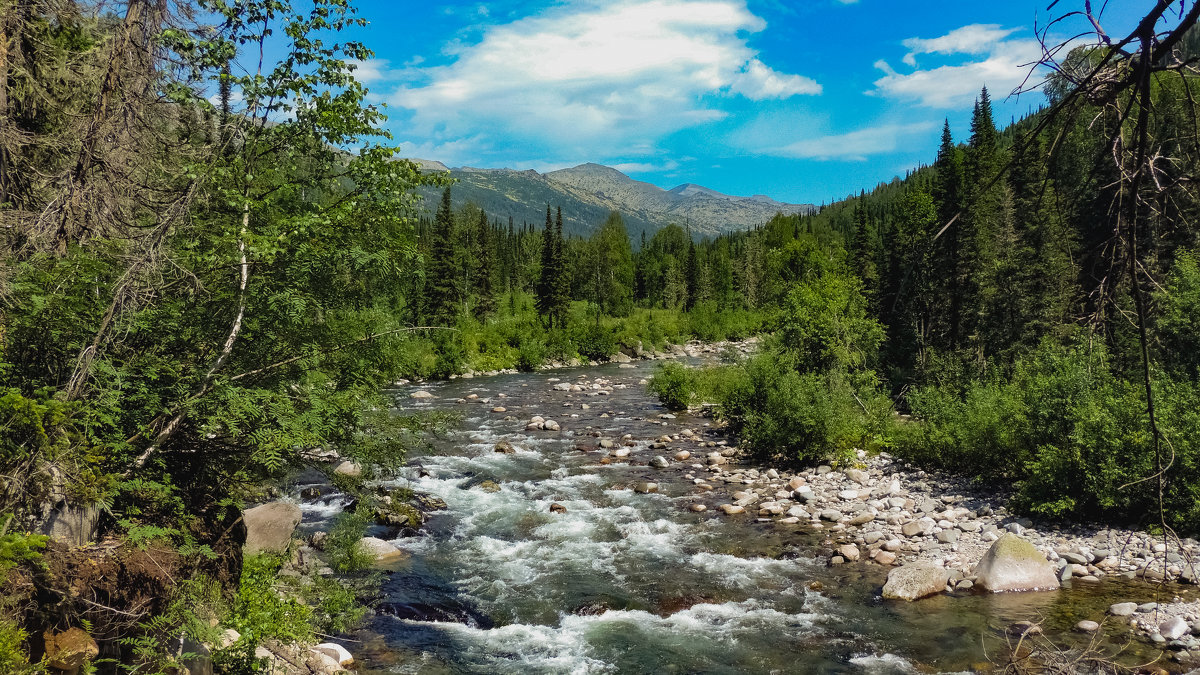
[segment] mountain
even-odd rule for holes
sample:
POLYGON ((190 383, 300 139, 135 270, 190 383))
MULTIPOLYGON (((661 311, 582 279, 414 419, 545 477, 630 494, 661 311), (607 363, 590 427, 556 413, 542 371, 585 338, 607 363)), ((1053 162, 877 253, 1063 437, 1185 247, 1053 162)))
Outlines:
MULTIPOLYGON (((749 197, 729 196, 703 186, 687 183, 668 190, 631 178, 614 168, 592 163, 542 174, 534 170, 488 169, 470 167, 446 168, 443 163, 427 160, 413 160, 425 171, 448 171, 457 181, 451 190, 455 205, 471 202, 483 208, 492 218, 507 219, 539 225, 544 222, 546 205, 562 206, 565 228, 569 233, 586 235, 600 225, 611 211, 621 212, 630 233, 636 237, 640 231, 651 233, 670 223, 690 226, 694 234, 710 237, 764 223, 777 213, 806 213, 815 210, 812 205, 788 204, 760 195, 749 197)), ((426 209, 432 211, 437 199, 426 199, 426 209)), ((426 196, 435 196, 436 190, 428 190, 426 196)))

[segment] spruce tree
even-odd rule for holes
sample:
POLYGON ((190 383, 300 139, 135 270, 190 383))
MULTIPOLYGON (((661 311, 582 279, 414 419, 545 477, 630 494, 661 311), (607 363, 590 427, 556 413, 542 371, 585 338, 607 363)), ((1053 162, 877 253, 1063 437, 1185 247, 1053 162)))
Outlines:
POLYGON ((941 143, 935 164, 936 177, 933 193, 938 218, 937 227, 939 231, 945 228, 935 246, 933 257, 934 277, 937 281, 935 310, 931 330, 931 342, 938 348, 951 350, 956 348, 960 339, 963 289, 966 273, 962 260, 963 242, 961 216, 964 200, 963 173, 961 153, 953 141, 948 119, 944 125, 941 143))
POLYGON ((477 254, 476 258, 475 291, 477 298, 477 313, 482 316, 492 313, 495 308, 495 300, 492 286, 493 266, 492 252, 493 246, 493 237, 486 213, 481 208, 477 228, 477 254))
POLYGON ((554 328, 554 298, 556 282, 555 275, 556 251, 556 241, 550 205, 547 203, 545 225, 542 238, 541 269, 536 289, 536 302, 537 310, 549 328, 554 328))
POLYGON ((689 246, 685 266, 686 299, 685 304, 685 309, 690 310, 694 308, 701 294, 700 274, 699 263, 695 243, 689 236, 689 246))
POLYGON ((557 324, 561 328, 566 326, 570 299, 570 280, 567 272, 565 256, 565 243, 563 235, 563 226, 561 205, 557 209, 555 222, 554 237, 552 288, 552 302, 553 312, 557 320, 557 324))
POLYGON ((438 325, 453 323, 456 314, 459 298, 455 282, 454 255, 451 239, 454 228, 454 217, 451 205, 451 189, 446 187, 430 232, 431 237, 430 258, 426 278, 426 315, 438 325))

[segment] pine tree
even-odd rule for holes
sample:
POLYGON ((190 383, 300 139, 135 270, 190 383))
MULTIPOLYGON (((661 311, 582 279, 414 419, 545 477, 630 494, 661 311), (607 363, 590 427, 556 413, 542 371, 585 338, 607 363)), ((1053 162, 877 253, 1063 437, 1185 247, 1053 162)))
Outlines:
POLYGON ((454 252, 451 240, 455 224, 451 203, 451 189, 446 187, 431 230, 430 261, 427 272, 425 305, 427 316, 437 324, 448 324, 453 322, 456 314, 459 295, 455 281, 454 252))
POLYGON ((694 308, 701 294, 700 272, 695 243, 689 236, 689 246, 685 266, 686 299, 685 304, 685 309, 690 310, 694 308))
POLYGON ((552 300, 553 312, 560 328, 566 327, 567 317, 570 300, 570 282, 565 257, 565 243, 563 235, 563 223, 561 205, 557 209, 554 233, 553 270, 552 281, 552 300))
POLYGON ((536 304, 538 313, 543 317, 549 328, 554 328, 555 311, 556 273, 555 269, 556 259, 556 240, 550 205, 547 203, 545 225, 542 238, 541 267, 540 275, 536 290, 536 304))
POLYGON ((486 213, 481 208, 477 228, 477 254, 476 258, 475 291, 477 298, 477 303, 476 307, 478 315, 484 316, 493 312, 495 308, 495 299, 492 285, 493 269, 493 239, 491 229, 486 213))
POLYGON ((935 347, 952 350, 957 347, 961 334, 963 286, 967 272, 964 268, 962 258, 963 235, 960 220, 964 202, 964 180, 961 153, 953 140, 948 120, 944 124, 941 144, 935 164, 936 176, 933 197, 937 210, 939 231, 945 228, 933 252, 934 277, 937 281, 935 311, 930 330, 931 341, 935 347))

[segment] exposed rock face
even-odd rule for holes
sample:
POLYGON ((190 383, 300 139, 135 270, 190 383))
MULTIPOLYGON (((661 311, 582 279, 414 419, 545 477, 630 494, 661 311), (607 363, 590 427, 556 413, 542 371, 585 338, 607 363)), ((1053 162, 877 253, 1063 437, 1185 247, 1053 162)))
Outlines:
POLYGON ((986 590, 994 592, 1040 590, 1057 589, 1060 584, 1053 565, 1029 542, 1014 534, 1006 534, 993 543, 976 568, 977 584, 986 590))
POLYGON ((888 599, 896 599, 912 601, 942 592, 945 588, 949 578, 946 570, 925 564, 913 564, 896 568, 890 571, 883 589, 883 598, 888 599))
POLYGON ((292 535, 300 521, 302 516, 300 508, 295 504, 288 502, 270 502, 248 510, 242 515, 247 529, 245 548, 245 554, 267 553, 279 553, 286 550, 291 541, 292 535))

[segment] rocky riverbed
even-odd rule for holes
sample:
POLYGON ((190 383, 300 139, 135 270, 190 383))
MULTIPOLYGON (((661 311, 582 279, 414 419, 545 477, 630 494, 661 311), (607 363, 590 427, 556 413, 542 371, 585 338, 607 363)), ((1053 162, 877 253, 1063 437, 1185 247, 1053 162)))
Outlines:
MULTIPOLYGON (((745 672, 787 670, 892 673, 981 670, 1015 627, 1039 625, 1060 645, 1100 643, 1117 650, 1134 628, 1138 639, 1124 653, 1129 663, 1157 662, 1178 673, 1196 658, 1196 541, 1163 542, 1132 531, 1034 523, 1008 513, 1003 490, 976 487, 953 476, 924 472, 886 455, 860 456, 853 466, 787 470, 750 463, 712 418, 666 412, 643 392, 653 364, 634 361, 606 366, 407 385, 394 393, 404 410, 455 410, 464 416, 463 427, 413 459, 408 475, 392 486, 431 493, 447 503, 419 532, 375 533, 403 554, 393 562, 380 614, 360 638, 366 672, 645 672, 650 669, 745 672), (1048 571, 1054 591, 991 594, 981 591, 978 564, 1000 537, 1021 538, 1048 571), (890 571, 936 570, 925 578, 940 582, 933 597, 913 602, 884 599, 890 571)), ((338 510, 338 501, 303 505, 308 529, 320 529, 338 510)), ((721 350, 692 346, 693 360, 721 350)))

